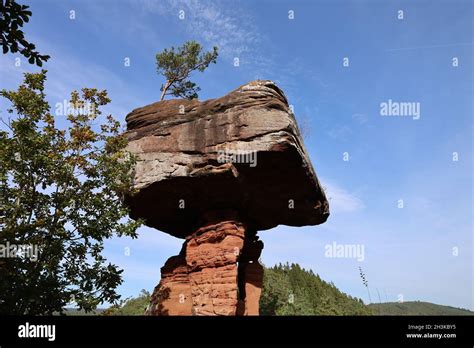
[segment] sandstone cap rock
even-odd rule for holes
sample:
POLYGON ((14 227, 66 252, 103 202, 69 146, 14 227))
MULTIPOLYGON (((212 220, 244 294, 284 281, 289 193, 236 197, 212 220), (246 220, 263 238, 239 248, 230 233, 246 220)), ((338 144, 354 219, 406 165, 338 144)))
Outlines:
POLYGON ((137 156, 134 184, 138 193, 125 199, 133 218, 144 218, 147 225, 183 239, 201 226, 203 217, 210 212, 226 210, 237 212, 241 221, 254 230, 266 230, 281 224, 293 226, 316 225, 325 222, 329 215, 328 202, 307 154, 294 117, 284 94, 272 81, 258 80, 246 84, 222 97, 201 102, 197 100, 166 100, 133 110, 126 118, 127 126, 128 150, 137 156))

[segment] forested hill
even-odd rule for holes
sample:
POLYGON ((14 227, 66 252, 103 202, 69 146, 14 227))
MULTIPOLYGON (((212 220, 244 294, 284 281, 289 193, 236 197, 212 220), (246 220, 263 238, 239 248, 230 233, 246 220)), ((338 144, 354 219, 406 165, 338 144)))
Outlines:
POLYGON ((369 306, 375 314, 382 315, 474 315, 474 312, 464 309, 424 302, 416 301, 406 302, 400 303, 396 302, 376 304, 370 304, 369 306))
POLYGON ((364 305, 362 300, 352 297, 340 291, 334 284, 326 282, 320 279, 319 275, 315 275, 311 270, 308 271, 302 268, 298 264, 284 265, 280 264, 270 268, 266 268, 264 274, 264 286, 260 302, 260 315, 368 315, 373 314, 370 308, 364 305))

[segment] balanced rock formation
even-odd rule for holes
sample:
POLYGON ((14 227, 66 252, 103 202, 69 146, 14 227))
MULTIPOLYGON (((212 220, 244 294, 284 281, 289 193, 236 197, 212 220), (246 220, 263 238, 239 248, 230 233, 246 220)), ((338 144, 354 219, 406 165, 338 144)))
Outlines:
POLYGON ((147 313, 153 315, 258 315, 258 305, 263 279, 263 269, 258 261, 264 244, 257 238, 257 231, 269 229, 281 224, 293 226, 315 225, 325 222, 329 215, 328 203, 304 147, 295 119, 284 94, 273 82, 258 80, 242 86, 223 97, 201 102, 197 100, 165 100, 134 110, 127 117, 128 150, 137 156, 134 183, 137 193, 126 199, 132 218, 143 218, 147 225, 185 240, 180 254, 169 259, 161 270, 161 281, 155 289, 147 313))

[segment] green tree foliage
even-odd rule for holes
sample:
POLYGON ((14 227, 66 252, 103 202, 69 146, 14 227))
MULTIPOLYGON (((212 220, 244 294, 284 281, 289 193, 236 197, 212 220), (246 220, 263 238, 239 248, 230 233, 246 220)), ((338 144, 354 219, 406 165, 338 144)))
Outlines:
POLYGON ((280 264, 271 268, 265 268, 264 279, 264 286, 260 301, 260 315, 368 315, 372 314, 371 310, 365 306, 362 300, 352 297, 341 292, 331 283, 324 282, 319 276, 310 271, 306 271, 297 264, 285 265, 280 264))
POLYGON ((103 315, 108 316, 111 315, 144 315, 146 309, 150 303, 151 297, 150 293, 143 289, 142 289, 138 297, 134 298, 130 298, 125 300, 107 309, 100 314, 103 315))
POLYGON ((160 100, 163 100, 166 95, 172 95, 177 97, 189 99, 198 98, 199 87, 188 79, 191 72, 197 70, 202 72, 208 67, 210 63, 216 63, 218 52, 217 47, 213 47, 213 52, 202 52, 202 48, 200 44, 194 41, 187 41, 184 45, 177 48, 165 49, 163 52, 156 54, 157 73, 162 75, 167 79, 160 89, 162 92, 160 100))
POLYGON ((21 29, 26 21, 28 22, 32 12, 28 10, 29 6, 19 4, 14 0, 0 0, 0 44, 2 47, 4 55, 10 51, 14 53, 18 52, 28 59, 29 64, 35 64, 42 67, 43 62, 48 60, 51 56, 47 55, 41 55, 35 50, 36 46, 25 39, 24 33, 21 29))
POLYGON ((106 301, 113 303, 120 297, 115 290, 122 281, 120 268, 108 262, 101 254, 104 240, 114 235, 136 237, 136 229, 141 223, 128 220, 128 209, 122 205, 123 196, 132 192, 132 179, 131 170, 135 159, 124 150, 127 141, 119 135, 120 124, 110 115, 102 122, 98 123, 102 107, 110 102, 106 91, 99 91, 93 88, 84 88, 81 93, 74 91, 71 95, 72 108, 63 117, 67 126, 59 130, 45 98, 44 87, 47 73, 44 69, 41 73, 25 74, 24 81, 16 91, 1 90, 0 95, 11 102, 12 108, 8 110, 10 117, 0 128, 0 246, 13 245, 30 245, 38 248, 37 259, 20 254, 16 257, 0 258, 0 313, 19 314, 49 314, 60 311, 72 300, 78 307, 87 311, 106 301))

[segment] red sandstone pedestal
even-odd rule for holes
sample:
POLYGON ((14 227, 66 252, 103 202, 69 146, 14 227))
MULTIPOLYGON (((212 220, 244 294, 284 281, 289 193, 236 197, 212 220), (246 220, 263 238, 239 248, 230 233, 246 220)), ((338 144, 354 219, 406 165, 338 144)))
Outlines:
POLYGON ((208 224, 200 228, 193 234, 187 238, 179 255, 171 257, 161 269, 162 279, 153 292, 150 306, 147 310, 147 314, 154 315, 221 315, 225 316, 244 315, 258 315, 258 306, 263 280, 263 267, 257 262, 264 245, 255 234, 247 230, 244 224, 233 220, 228 220, 220 222, 208 224))

